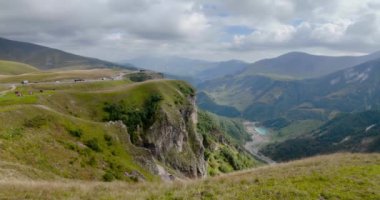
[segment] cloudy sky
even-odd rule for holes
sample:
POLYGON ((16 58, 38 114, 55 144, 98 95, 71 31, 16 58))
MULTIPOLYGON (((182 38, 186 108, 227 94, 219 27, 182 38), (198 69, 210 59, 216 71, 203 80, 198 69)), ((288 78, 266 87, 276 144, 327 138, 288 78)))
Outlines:
POLYGON ((337 55, 357 55, 380 50, 380 0, 215 0, 57 0, 0 0, 0 37, 37 43, 84 55, 115 61, 124 60, 143 55, 174 55, 195 58, 213 60, 242 59, 248 61, 252 61, 262 58, 275 56, 291 51, 303 51, 316 54, 337 55))

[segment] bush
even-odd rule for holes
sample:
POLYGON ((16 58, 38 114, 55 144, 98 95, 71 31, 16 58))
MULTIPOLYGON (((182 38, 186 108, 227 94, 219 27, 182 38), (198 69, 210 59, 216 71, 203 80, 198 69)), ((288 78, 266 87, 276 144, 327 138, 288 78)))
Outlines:
POLYGON ((152 79, 154 78, 150 75, 145 73, 139 72, 141 73, 135 73, 131 74, 128 76, 127 76, 131 81, 136 82, 141 82, 152 79))
POLYGON ((178 88, 184 95, 194 97, 196 92, 195 93, 195 89, 188 85, 186 85, 183 83, 178 83, 177 86, 178 88))
POLYGON ((153 94, 145 101, 144 106, 143 118, 144 120, 144 128, 147 129, 155 121, 156 115, 158 109, 159 103, 163 98, 161 95, 157 94, 153 94))
POLYGON ((221 171, 223 173, 227 173, 232 171, 229 167, 224 164, 223 164, 218 167, 219 171, 221 171))
POLYGON ((113 139, 111 135, 107 134, 106 135, 105 133, 104 138, 108 146, 111 146, 113 143, 113 139))
POLYGON ((245 168, 244 165, 236 156, 230 149, 226 148, 222 148, 221 151, 222 156, 225 158, 228 163, 232 166, 234 170, 240 170, 245 168))
POLYGON ((75 137, 81 138, 82 134, 83 136, 83 131, 80 129, 76 129, 74 130, 68 130, 69 134, 75 137))
POLYGON ((119 103, 110 103, 106 102, 103 110, 109 115, 104 119, 107 121, 115 121, 120 120, 128 127, 128 132, 131 136, 132 143, 136 144, 137 141, 139 141, 140 134, 138 133, 139 127, 146 131, 154 122, 156 118, 157 111, 159 107, 159 102, 164 98, 159 94, 151 94, 145 101, 143 105, 142 109, 137 109, 134 107, 126 107, 124 101, 120 101, 119 103))
POLYGON ((113 172, 108 171, 103 175, 102 179, 103 177, 103 181, 110 182, 114 180, 115 178, 113 174, 111 173, 113 172))
POLYGON ((1 134, 0 136, 1 138, 9 140, 19 138, 23 136, 23 130, 24 132, 23 128, 16 128, 14 129, 12 128, 6 131, 6 132, 1 134))
POLYGON ((218 172, 214 169, 212 168, 208 170, 208 175, 213 176, 219 175, 218 174, 218 172))
POLYGON ((113 121, 122 120, 127 113, 126 114, 126 109, 124 103, 124 101, 120 101, 118 104, 114 103, 110 103, 106 102, 104 107, 103 110, 108 113, 108 118, 107 116, 106 120, 111 121, 113 121))
POLYGON ((39 128, 46 124, 47 124, 48 120, 46 117, 42 116, 36 116, 32 118, 27 120, 24 122, 24 126, 30 128, 39 128))
POLYGON ((86 146, 93 150, 97 152, 101 152, 102 151, 98 143, 98 140, 96 138, 92 138, 94 139, 87 140, 85 143, 86 146))
POLYGON ((96 166, 97 162, 96 158, 93 156, 91 156, 87 163, 91 166, 94 166, 92 167, 96 166))

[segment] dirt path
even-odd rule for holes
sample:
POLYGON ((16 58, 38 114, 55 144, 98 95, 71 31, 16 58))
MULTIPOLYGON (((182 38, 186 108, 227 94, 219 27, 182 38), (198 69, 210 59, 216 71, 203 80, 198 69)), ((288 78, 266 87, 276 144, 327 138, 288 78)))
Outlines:
POLYGON ((70 118, 76 120, 82 121, 87 123, 98 124, 104 124, 104 122, 98 122, 86 119, 80 118, 67 114, 57 111, 45 105, 39 104, 35 104, 37 105, 32 105, 35 107, 46 110, 52 112, 56 113, 56 114, 70 118))
POLYGON ((269 142, 269 137, 261 134, 256 131, 255 126, 256 123, 255 122, 251 122, 247 121, 243 123, 246 131, 250 134, 251 134, 251 137, 252 141, 247 142, 243 147, 257 158, 262 161, 269 164, 275 164, 275 161, 274 161, 260 153, 259 150, 262 145, 268 142, 269 142))
MULTIPOLYGON (((4 95, 9 92, 14 91, 16 89, 16 85, 13 84, 12 86, 11 84, 11 88, 7 90, 2 91, 1 90, 0 95, 4 95)), ((9 86, 8 84, 7 86, 9 86)))

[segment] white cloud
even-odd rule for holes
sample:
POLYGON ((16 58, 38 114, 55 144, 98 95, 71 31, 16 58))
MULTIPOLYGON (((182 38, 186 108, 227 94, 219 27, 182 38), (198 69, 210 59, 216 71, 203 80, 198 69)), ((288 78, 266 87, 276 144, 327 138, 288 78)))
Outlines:
POLYGON ((171 54, 208 59, 230 59, 234 58, 250 60, 271 56, 293 50, 334 54, 350 53, 354 54, 376 51, 380 44, 380 3, 376 0, 280 0, 223 0, 138 0, 64 0, 13 0, 11 1, 0 1, 0 36, 18 40, 34 42, 90 56, 114 60, 121 60, 144 54, 171 54), (228 32, 225 27, 236 26, 246 27, 253 33, 228 32))
POLYGON ((345 34, 348 24, 346 23, 332 23, 328 22, 328 23, 317 25, 312 31, 310 37, 312 39, 318 40, 322 42, 331 43, 335 43, 340 41, 341 39, 345 34))
POLYGON ((209 25, 208 24, 206 17, 203 14, 199 13, 192 13, 182 17, 180 22, 179 24, 179 28, 182 32, 190 37, 194 37, 198 36, 207 29, 209 25))

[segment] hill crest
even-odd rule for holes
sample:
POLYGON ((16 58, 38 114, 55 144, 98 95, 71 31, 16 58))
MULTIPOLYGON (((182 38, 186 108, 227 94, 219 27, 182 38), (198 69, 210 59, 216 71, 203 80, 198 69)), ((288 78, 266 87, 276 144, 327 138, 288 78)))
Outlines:
POLYGON ((104 68, 110 68, 114 67, 130 69, 137 69, 129 64, 121 65, 110 62, 97 59, 93 58, 86 57, 73 54, 60 50, 30 43, 11 40, 3 38, 0 38, 0 59, 18 62, 28 64, 33 66, 41 70, 58 69, 63 69, 67 68, 72 69, 104 68))

